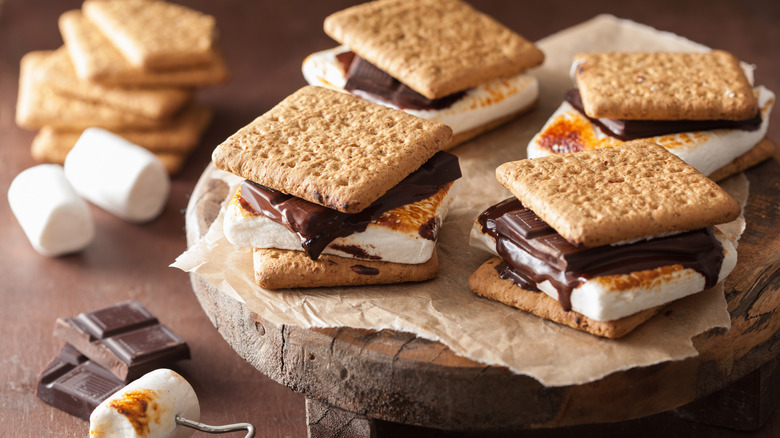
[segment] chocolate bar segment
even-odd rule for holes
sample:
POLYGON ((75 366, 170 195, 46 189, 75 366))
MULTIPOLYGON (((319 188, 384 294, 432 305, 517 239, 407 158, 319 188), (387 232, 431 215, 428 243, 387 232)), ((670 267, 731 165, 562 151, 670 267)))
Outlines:
POLYGON ((724 256, 722 246, 714 236, 712 227, 705 228, 619 245, 608 245, 591 248, 570 243, 515 198, 510 198, 488 209, 479 216, 478 220, 484 232, 496 239, 496 251, 505 262, 496 267, 501 278, 508 279, 527 290, 538 291, 536 285, 548 280, 558 292, 558 298, 564 310, 571 310, 570 296, 573 290, 587 279, 604 276, 624 274, 676 264, 695 270, 704 276, 707 288, 715 286, 724 256))
POLYGON ((81 354, 71 344, 65 344, 58 354, 39 375, 36 391, 36 396, 46 403, 69 414, 88 420, 91 413, 101 402, 123 387, 125 383, 108 371, 81 354))
POLYGON ((286 227, 301 238, 303 250, 312 260, 316 260, 325 248, 335 239, 365 230, 370 222, 379 217, 385 212, 401 206, 422 200, 433 195, 443 186, 461 177, 461 173, 457 156, 441 150, 419 168, 362 211, 357 213, 343 213, 281 192, 246 180, 241 185, 241 202, 244 209, 256 216, 263 215, 269 219, 286 227))
POLYGON ((81 314, 74 318, 58 318, 55 324, 54 334, 74 346, 89 359, 111 371, 114 375, 125 381, 135 379, 150 371, 190 357, 188 346, 184 340, 157 320, 151 313, 136 301, 126 301, 109 307, 81 314))
POLYGON ((647 138, 683 132, 690 132, 720 129, 735 129, 749 131, 754 131, 760 128, 762 121, 760 110, 753 118, 739 121, 722 120, 632 120, 601 118, 591 118, 585 113, 579 89, 572 89, 566 93, 565 100, 584 116, 600 128, 606 134, 623 141, 647 138))
POLYGON ((341 53, 337 58, 342 64, 346 73, 346 80, 345 89, 357 95, 367 94, 381 101, 389 103, 400 109, 425 110, 438 110, 450 107, 466 94, 464 90, 436 99, 429 99, 352 52, 341 53))

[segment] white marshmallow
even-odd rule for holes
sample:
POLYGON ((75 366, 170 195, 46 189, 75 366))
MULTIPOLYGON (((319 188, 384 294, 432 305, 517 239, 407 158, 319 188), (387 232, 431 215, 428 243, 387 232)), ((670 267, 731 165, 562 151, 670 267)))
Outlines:
POLYGON ((93 438, 105 437, 182 438, 190 436, 195 430, 177 424, 174 418, 178 416, 197 422, 200 417, 200 409, 197 396, 190 384, 180 374, 168 369, 157 369, 130 383, 101 403, 91 414, 89 436, 93 438))
POLYGON ((164 207, 170 190, 170 179, 164 167, 157 157, 147 150, 128 141, 121 137, 100 128, 89 128, 83 132, 76 144, 66 157, 64 168, 66 176, 77 192, 84 198, 124 220, 135 222, 145 222, 158 216, 164 207))
MULTIPOLYGON (((671 270, 653 278, 652 281, 630 281, 630 274, 625 274, 594 278, 586 280, 571 292, 571 302, 572 310, 592 319, 600 321, 612 321, 654 307, 667 303, 704 290, 705 278, 701 273, 689 268, 671 270)), ((717 282, 722 281, 735 267, 737 260, 737 250, 732 242, 716 229, 715 236, 723 247, 724 255, 717 282)), ((476 220, 470 234, 470 245, 498 256, 495 238, 483 232, 481 226, 476 220)), ((548 280, 536 285, 543 292, 552 298, 558 300, 558 292, 548 280)))
POLYGON ((8 198, 11 209, 34 249, 47 256, 57 256, 82 250, 92 242, 95 234, 94 222, 86 202, 79 197, 66 178, 62 167, 54 164, 43 164, 24 170, 11 182, 8 192, 8 198))
MULTIPOLYGON (((452 187, 440 189, 437 193, 426 199, 388 211, 379 218, 371 222, 364 231, 335 239, 324 249, 323 253, 350 258, 367 258, 355 256, 355 252, 364 254, 370 259, 396 263, 419 264, 429 260, 435 247, 436 241, 425 238, 419 234, 420 227, 432 222, 442 224, 447 214, 456 182, 452 187), (338 248, 352 248, 351 254, 338 248)), ((297 235, 288 230, 285 226, 274 222, 264 216, 255 216, 243 208, 238 200, 240 196, 240 187, 231 199, 226 210, 223 223, 223 230, 228 241, 234 245, 258 248, 271 248, 302 251, 301 242, 297 235)))
MULTIPOLYGON (((468 90, 465 95, 451 106, 440 110, 422 110, 402 109, 418 117, 443 123, 451 127, 454 135, 479 127, 489 122, 514 113, 532 105, 538 99, 539 87, 537 79, 529 74, 522 73, 512 77, 496 79, 468 90)), ((302 66, 303 75, 309 84, 325 87, 344 92, 346 82, 344 70, 335 55, 349 51, 348 46, 341 46, 312 54, 305 59, 302 66)), ((372 102, 395 108, 390 104, 360 92, 359 96, 372 102)))
MULTIPOLYGON (((735 129, 722 129, 662 135, 646 139, 662 146, 705 175, 709 175, 751 149, 763 139, 767 132, 769 119, 775 99, 775 94, 761 85, 758 89, 758 102, 762 117, 762 123, 758 130, 750 131, 735 129)), ((527 148, 527 156, 532 159, 560 152, 568 152, 559 145, 553 145, 553 150, 543 146, 548 136, 553 138, 564 129, 588 149, 613 146, 623 142, 616 138, 609 136, 567 102, 564 101, 548 120, 540 132, 534 136, 527 148)))

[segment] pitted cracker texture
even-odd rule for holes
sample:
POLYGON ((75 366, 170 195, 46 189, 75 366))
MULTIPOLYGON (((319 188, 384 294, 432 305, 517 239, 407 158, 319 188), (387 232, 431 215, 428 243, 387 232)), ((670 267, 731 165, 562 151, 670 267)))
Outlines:
POLYGON ((58 22, 62 36, 78 77, 83 80, 109 85, 168 86, 193 87, 223 83, 228 77, 227 66, 218 50, 213 50, 213 59, 207 63, 181 69, 174 69, 159 71, 149 71, 133 66, 80 10, 70 10, 61 15, 58 22))
POLYGON ((355 6, 330 15, 324 22, 325 32, 339 42, 348 46, 356 53, 427 98, 437 98, 470 88, 496 78, 512 76, 538 65, 543 61, 544 55, 535 45, 490 17, 457 0, 380 0, 355 6))
POLYGON ((451 140, 452 132, 447 125, 426 120, 343 93, 319 87, 306 86, 284 99, 281 103, 240 130, 217 147, 212 156, 216 167, 279 191, 337 210, 350 213, 361 211, 418 168, 451 140))
POLYGON ((609 148, 523 160, 503 164, 495 170, 499 182, 509 189, 524 205, 533 211, 567 240, 592 247, 629 240, 650 237, 672 232, 686 231, 731 221, 739 215, 740 205, 714 182, 657 144, 640 140, 609 148))
POLYGON ((28 129, 39 129, 45 126, 76 129, 85 129, 92 126, 108 129, 127 128, 152 128, 164 126, 165 121, 144 117, 124 111, 96 102, 90 102, 63 96, 55 92, 43 79, 40 74, 43 63, 52 55, 54 51, 34 51, 26 54, 21 60, 19 94, 17 104, 16 121, 19 126, 28 129))
POLYGON ((639 52, 615 52, 580 54, 575 57, 575 78, 581 94, 584 108, 587 115, 594 118, 611 118, 637 120, 744 120, 754 117, 758 110, 757 99, 737 59, 728 52, 716 50, 707 53, 639 52))
MULTIPOLYGON (((156 154, 170 154, 185 157, 197 147, 202 133, 208 125, 212 116, 212 110, 193 101, 170 125, 155 129, 134 130, 130 129, 116 129, 111 131, 135 144, 143 147, 156 154)), ((63 164, 67 153, 73 148, 84 129, 55 128, 51 126, 44 126, 33 139, 31 147, 32 155, 36 160, 53 163, 63 164)))
POLYGON ((192 97, 191 89, 172 87, 157 87, 151 88, 106 86, 96 83, 81 80, 77 77, 68 53, 66 47, 60 47, 44 62, 41 73, 45 81, 57 92, 61 94, 83 100, 98 102, 146 117, 156 119, 162 119, 169 118, 184 107, 192 97))
POLYGON ((216 26, 214 17, 187 7, 163 1, 129 0, 86 0, 82 6, 83 12, 134 66, 148 70, 155 70, 185 67, 209 62, 213 57, 212 49, 214 43, 216 26))
POLYGON ((469 286, 476 295, 491 299, 563 325, 601 337, 612 338, 621 338, 652 317, 660 310, 661 306, 641 311, 617 320, 607 321, 597 321, 573 311, 565 311, 558 301, 541 292, 526 290, 499 276, 496 266, 503 262, 501 258, 493 257, 481 265, 469 278, 469 286))
POLYGON ((386 284, 421 281, 430 279, 436 276, 438 271, 438 257, 435 249, 430 260, 420 264, 407 264, 365 260, 328 255, 321 255, 316 261, 311 259, 301 251, 253 248, 253 261, 256 285, 270 289, 275 289, 386 284))

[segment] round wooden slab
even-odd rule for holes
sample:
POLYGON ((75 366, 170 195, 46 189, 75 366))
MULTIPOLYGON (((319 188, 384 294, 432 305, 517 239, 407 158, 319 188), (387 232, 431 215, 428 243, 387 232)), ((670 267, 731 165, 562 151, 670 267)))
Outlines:
MULTIPOLYGON (((349 328, 309 329, 269 323, 239 302, 215 289, 195 275, 191 276, 194 292, 214 325, 236 352, 268 377, 320 403, 376 419, 452 430, 513 429, 621 421, 641 417, 675 408, 725 387, 774 358, 780 346, 780 243, 778 201, 780 194, 780 167, 776 150, 774 157, 746 173, 750 182, 750 195, 745 213, 748 226, 739 243, 739 263, 724 284, 733 328, 705 333, 694 339, 699 357, 615 373, 590 384, 548 388, 531 378, 459 357, 442 344, 418 338, 413 334, 388 331, 376 332, 349 328)), ((188 208, 186 225, 189 245, 201 237, 215 218, 229 188, 214 176, 215 168, 211 165, 199 179, 188 208)))

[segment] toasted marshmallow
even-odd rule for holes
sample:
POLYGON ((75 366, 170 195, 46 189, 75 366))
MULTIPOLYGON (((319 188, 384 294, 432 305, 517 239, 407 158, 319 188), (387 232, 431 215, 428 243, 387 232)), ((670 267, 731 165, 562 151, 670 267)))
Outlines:
POLYGON ((8 197, 10 207, 34 249, 43 255, 57 256, 80 251, 91 243, 95 234, 94 222, 86 202, 80 198, 66 178, 62 167, 54 164, 43 164, 25 170, 15 177, 9 186, 8 197))
POLYGON ((74 147, 67 155, 64 166, 66 176, 77 192, 83 197, 96 205, 125 220, 135 222, 143 222, 151 220, 160 214, 166 204, 170 188, 170 179, 165 167, 154 154, 108 131, 98 128, 89 128, 82 133, 74 147))
POLYGON ((180 375, 168 369, 157 369, 130 383, 101 403, 90 415, 90 437, 104 437, 183 438, 191 435, 195 430, 177 425, 176 420, 177 416, 196 421, 200 419, 200 409, 197 396, 190 384, 180 375))
MULTIPOLYGON (((429 260, 434 250, 439 229, 445 218, 453 197, 454 183, 443 186, 434 194, 428 198, 390 210, 368 224, 366 230, 335 239, 324 249, 323 253, 344 257, 410 264, 420 264, 429 260)), ((242 206, 240 200, 240 187, 232 197, 226 209, 223 224, 224 233, 228 241, 236 245, 257 248, 271 248, 302 251, 300 238, 284 226, 261 215, 256 216, 242 206)))
MULTIPOLYGON (((705 175, 709 175, 745 153, 761 141, 766 134, 770 115, 775 99, 774 93, 764 87, 758 86, 758 99, 762 120, 760 128, 754 131, 748 131, 736 129, 720 129, 707 131, 685 132, 658 136, 646 139, 662 146, 705 175)), ((594 149, 613 146, 624 142, 606 134, 565 100, 548 120, 540 132, 533 137, 528 146, 527 153, 528 158, 536 158, 562 152, 594 149)))
MULTIPOLYGON (((447 108, 439 110, 422 110, 402 109, 418 117, 443 123, 451 127, 454 135, 469 131, 497 119, 510 115, 534 104, 539 95, 539 87, 537 79, 530 74, 522 73, 511 77, 493 80, 468 90, 463 97, 447 108)), ((309 84, 343 91, 346 83, 346 73, 336 56, 351 49, 343 45, 338 47, 309 55, 303 62, 302 69, 304 77, 309 84)), ((359 95, 364 99, 393 108, 399 109, 393 105, 364 94, 359 95)))
MULTIPOLYGON (((670 266, 624 274, 612 275, 588 279, 571 291, 571 310, 598 321, 612 321, 697 293, 705 289, 705 277, 695 270, 670 263, 670 266)), ((716 228, 714 234, 723 247, 724 257, 718 276, 718 283, 726 278, 736 265, 737 253, 734 243, 716 228)), ((483 232, 480 223, 476 220, 470 233, 470 246, 498 255, 495 238, 483 232)), ((554 299, 558 300, 558 292, 548 280, 537 284, 538 289, 554 299)))

